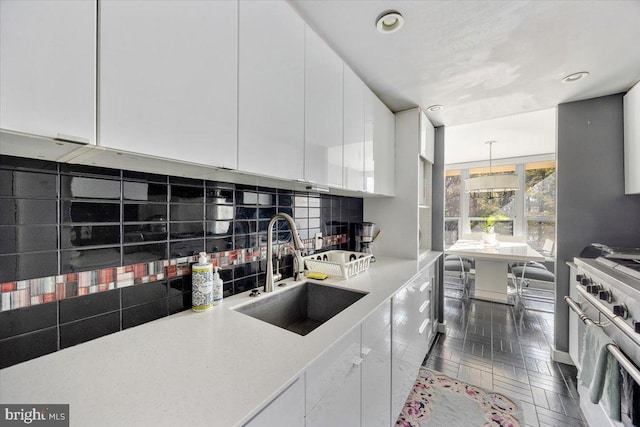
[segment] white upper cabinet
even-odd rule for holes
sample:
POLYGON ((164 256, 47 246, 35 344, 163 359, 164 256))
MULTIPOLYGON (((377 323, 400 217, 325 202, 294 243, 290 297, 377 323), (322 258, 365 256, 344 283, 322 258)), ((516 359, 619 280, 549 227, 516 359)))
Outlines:
POLYGON ((372 193, 384 195, 394 195, 395 174, 395 116, 377 97, 372 91, 365 88, 365 136, 364 157, 365 191, 372 193))
POLYGON ((434 163, 435 134, 435 130, 434 127, 428 119, 424 112, 420 111, 420 155, 432 164, 434 163))
MULTIPOLYGON (((238 130, 239 170, 286 179, 303 179, 304 149, 304 42, 305 23, 285 1, 244 0, 239 2, 239 125, 238 130)), ((208 23, 217 23, 219 18, 208 23)))
POLYGON ((306 26, 305 37, 305 151, 304 180, 312 182, 341 188, 343 184, 342 168, 343 164, 343 61, 310 27, 306 26))
POLYGON ((0 128, 25 133, 86 143, 95 143, 95 127, 96 1, 31 1, 1 0, 0 8, 0 128))
POLYGON ((237 3, 233 1, 219 1, 207 2, 170 0, 157 2, 137 1, 103 0, 100 4, 100 55, 99 146, 208 165, 237 168, 237 3))
POLYGON ((344 154, 343 162, 344 168, 344 188, 357 191, 364 191, 364 166, 365 114, 365 86, 361 79, 345 64, 344 69, 344 154))
POLYGON ((636 194, 640 193, 640 84, 636 84, 623 98, 624 114, 624 159, 625 181, 625 194, 636 194))

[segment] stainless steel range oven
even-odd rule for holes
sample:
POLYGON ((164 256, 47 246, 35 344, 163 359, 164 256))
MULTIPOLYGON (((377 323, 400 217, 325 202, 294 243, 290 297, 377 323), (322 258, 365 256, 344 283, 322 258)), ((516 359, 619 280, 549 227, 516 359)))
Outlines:
MULTIPOLYGON (((635 396, 631 396, 630 390, 640 390, 640 372, 638 368, 640 364, 640 280, 624 272, 617 260, 601 257, 593 259, 575 257, 572 271, 572 287, 571 296, 564 297, 568 305, 577 314, 573 315, 574 323, 569 332, 578 336, 569 336, 574 343, 570 348, 570 352, 579 369, 584 356, 583 352, 593 350, 584 348, 585 325, 592 322, 602 327, 604 331, 615 343, 606 347, 620 364, 622 381, 620 381, 622 420, 618 422, 610 420, 602 405, 591 403, 588 394, 588 390, 579 383, 580 406, 590 426, 625 426, 640 425, 640 411, 634 411, 635 407, 640 407, 640 391, 635 391, 635 396)), ((625 260, 625 268, 630 264, 625 260)))

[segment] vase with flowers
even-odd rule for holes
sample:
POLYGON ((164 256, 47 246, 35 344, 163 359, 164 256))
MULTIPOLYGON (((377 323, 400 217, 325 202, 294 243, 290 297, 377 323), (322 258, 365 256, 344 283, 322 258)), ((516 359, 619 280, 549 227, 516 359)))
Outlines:
POLYGON ((482 225, 484 231, 482 235, 483 242, 488 245, 496 245, 497 243, 495 229, 495 225, 497 221, 508 219, 505 215, 498 214, 500 215, 491 215, 486 217, 486 221, 482 225))

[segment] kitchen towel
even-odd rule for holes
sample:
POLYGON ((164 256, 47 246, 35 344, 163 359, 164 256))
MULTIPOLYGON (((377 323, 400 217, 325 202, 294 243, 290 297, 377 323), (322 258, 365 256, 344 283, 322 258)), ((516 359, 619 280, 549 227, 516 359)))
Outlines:
POLYGON ((582 362, 582 368, 579 373, 579 379, 582 385, 589 389, 589 397, 591 402, 595 404, 601 402, 610 418, 616 421, 620 421, 620 387, 619 364, 607 349, 607 345, 615 344, 598 325, 592 324, 586 326, 582 362))
POLYGON ((621 368, 620 371, 622 378, 621 414, 621 419, 623 426, 627 427, 636 426, 640 426, 640 387, 626 370, 621 368))

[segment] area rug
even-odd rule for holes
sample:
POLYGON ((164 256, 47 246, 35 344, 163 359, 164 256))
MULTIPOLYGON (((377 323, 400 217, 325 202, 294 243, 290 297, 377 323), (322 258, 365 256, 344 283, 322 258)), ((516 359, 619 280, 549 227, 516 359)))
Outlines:
POLYGON ((521 408, 512 400, 501 394, 492 392, 486 390, 422 367, 411 392, 396 423, 400 427, 497 427, 519 427, 524 426, 524 420, 521 408))

